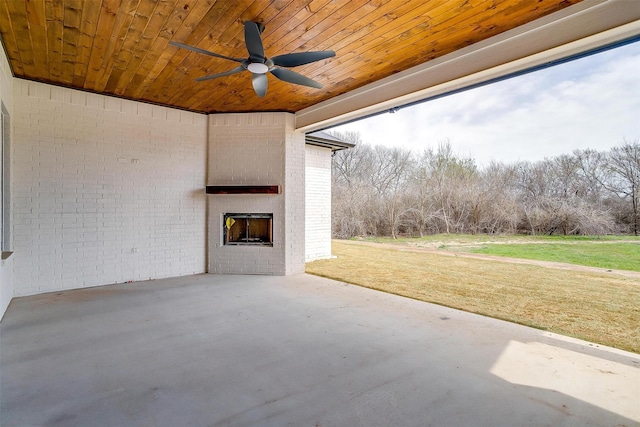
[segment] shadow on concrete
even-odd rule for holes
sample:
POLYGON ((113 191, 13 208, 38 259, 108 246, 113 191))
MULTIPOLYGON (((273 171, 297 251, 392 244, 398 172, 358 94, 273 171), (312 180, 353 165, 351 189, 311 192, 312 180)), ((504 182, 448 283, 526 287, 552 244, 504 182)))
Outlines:
POLYGON ((472 426, 640 426, 640 356, 480 316, 307 275, 283 277, 198 275, 185 277, 62 292, 14 299, 0 325, 0 426, 8 426, 472 426))

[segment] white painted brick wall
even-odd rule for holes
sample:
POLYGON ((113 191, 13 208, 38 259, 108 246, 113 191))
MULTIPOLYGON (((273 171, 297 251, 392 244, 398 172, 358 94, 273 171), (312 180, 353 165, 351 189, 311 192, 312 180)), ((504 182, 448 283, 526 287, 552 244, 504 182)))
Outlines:
POLYGON ((319 259, 331 258, 331 149, 307 145, 305 153, 306 159, 305 184, 305 261, 308 262, 319 259))
POLYGON ((205 238, 205 199, 204 190, 206 171, 206 116, 125 100, 15 79, 14 92, 14 163, 13 176, 15 269, 14 273, 15 295, 22 295, 130 281, 206 272, 205 238))
POLYGON ((240 184, 245 185, 280 185, 284 193, 277 195, 208 195, 209 217, 209 272, 224 274, 259 274, 282 275, 303 271, 304 227, 304 202, 304 136, 295 132, 293 115, 285 113, 212 114, 209 118, 209 172, 208 185, 240 184), (224 213, 273 213, 273 229, 274 247, 224 246, 222 239, 222 220, 224 213))
MULTIPOLYGON (((294 121, 292 121, 287 128, 287 135, 285 175, 287 222, 287 265, 286 274, 295 274, 304 273, 305 269, 304 261, 305 241, 305 134, 294 130, 294 121)), ((294 116, 289 116, 292 120, 294 116)))
MULTIPOLYGON (((7 259, 0 261, 0 320, 3 316, 14 294, 13 279, 13 256, 7 259)), ((3 49, 0 49, 0 100, 4 105, 12 119, 13 116, 13 79, 7 58, 3 49)), ((3 184, 2 175, 0 172, 0 189, 3 184)))

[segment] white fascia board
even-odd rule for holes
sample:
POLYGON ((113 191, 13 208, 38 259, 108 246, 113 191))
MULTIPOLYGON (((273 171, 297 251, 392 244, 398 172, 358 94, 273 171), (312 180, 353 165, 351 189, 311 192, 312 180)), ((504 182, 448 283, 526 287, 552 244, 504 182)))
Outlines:
POLYGON ((503 77, 620 42, 640 35, 640 0, 584 0, 584 1, 532 22, 457 51, 307 108, 296 113, 296 129, 305 132, 312 132, 423 100, 459 90, 503 77))

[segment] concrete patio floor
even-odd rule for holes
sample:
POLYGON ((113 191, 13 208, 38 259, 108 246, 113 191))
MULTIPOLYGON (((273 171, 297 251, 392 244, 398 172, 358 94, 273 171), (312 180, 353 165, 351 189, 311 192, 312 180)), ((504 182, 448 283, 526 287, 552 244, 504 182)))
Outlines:
POLYGON ((402 426, 640 426, 640 355, 629 353, 501 321, 307 275, 283 277, 199 275, 62 292, 14 299, 0 325, 0 424, 5 426, 402 426))

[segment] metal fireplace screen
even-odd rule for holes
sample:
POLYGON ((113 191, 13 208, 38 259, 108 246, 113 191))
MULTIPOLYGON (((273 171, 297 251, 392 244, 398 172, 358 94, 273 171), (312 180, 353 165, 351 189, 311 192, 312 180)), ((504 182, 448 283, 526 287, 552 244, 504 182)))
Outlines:
POLYGON ((223 227, 224 245, 246 245, 273 246, 273 214, 255 213, 228 213, 224 215, 223 227))

